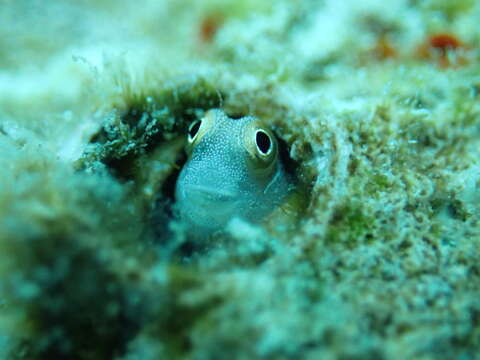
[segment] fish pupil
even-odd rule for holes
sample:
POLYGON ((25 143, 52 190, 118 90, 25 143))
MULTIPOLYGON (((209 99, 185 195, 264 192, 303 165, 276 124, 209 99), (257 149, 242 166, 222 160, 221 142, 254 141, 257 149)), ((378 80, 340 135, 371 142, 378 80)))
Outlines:
POLYGON ((189 138, 191 140, 195 139, 194 138, 197 134, 200 128, 201 122, 201 120, 197 120, 191 125, 188 132, 189 138))
POLYGON ((271 148, 271 140, 268 134, 267 134, 263 131, 260 130, 256 132, 256 144, 259 151, 264 155, 268 153, 271 148))

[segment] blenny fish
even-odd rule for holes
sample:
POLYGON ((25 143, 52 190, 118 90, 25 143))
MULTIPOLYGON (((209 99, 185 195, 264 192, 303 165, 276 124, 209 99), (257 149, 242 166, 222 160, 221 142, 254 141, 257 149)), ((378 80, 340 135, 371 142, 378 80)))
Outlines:
POLYGON ((250 116, 234 119, 230 118, 221 109, 213 109, 206 112, 202 118, 191 123, 188 130, 187 160, 180 173, 176 185, 175 193, 177 214, 181 221, 186 224, 193 237, 205 237, 224 230, 229 221, 236 217, 252 223, 259 223, 283 202, 291 187, 291 180, 285 169, 279 154, 279 144, 273 132, 257 118, 250 116))

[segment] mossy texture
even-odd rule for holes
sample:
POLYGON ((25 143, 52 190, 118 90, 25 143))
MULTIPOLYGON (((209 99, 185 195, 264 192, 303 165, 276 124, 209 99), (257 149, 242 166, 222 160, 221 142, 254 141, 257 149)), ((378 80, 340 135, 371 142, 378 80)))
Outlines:
POLYGON ((480 353, 480 111, 480 4, 474 1, 309 1, 147 1, 141 6, 132 1, 78 1, 73 6, 57 0, 43 4, 27 0, 3 2, 0 11, 0 123, 0 358, 18 359, 477 359, 480 353), (190 123, 210 108, 222 108, 231 117, 255 115, 271 126, 283 147, 285 165, 295 178, 296 190, 261 226, 233 218, 225 234, 205 244, 190 244, 183 227, 171 214, 176 176, 184 162, 185 131, 190 123))

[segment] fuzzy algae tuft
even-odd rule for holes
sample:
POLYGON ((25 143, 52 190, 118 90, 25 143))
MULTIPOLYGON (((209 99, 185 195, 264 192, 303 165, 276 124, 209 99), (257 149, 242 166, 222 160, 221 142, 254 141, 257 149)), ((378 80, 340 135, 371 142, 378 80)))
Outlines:
POLYGON ((7 359, 46 359, 57 358, 134 360, 167 358, 370 359, 475 359, 480 351, 480 267, 480 101, 480 32, 477 25, 480 7, 475 1, 379 1, 264 1, 147 1, 143 9, 129 0, 120 4, 106 0, 68 5, 57 0, 38 8, 23 1, 7 2, 0 34, 7 34, 18 12, 15 36, 4 36, 0 43, 0 153, 0 357, 7 359), (177 177, 186 160, 184 135, 191 123, 215 107, 232 117, 254 116, 263 120, 279 139, 287 169, 297 178, 295 196, 277 208, 268 220, 257 225, 235 218, 227 225, 227 233, 200 250, 189 243, 184 224, 176 219, 172 210, 177 177), (435 33, 454 34, 464 46, 421 55, 419 51, 435 33), (50 13, 63 14, 80 20, 55 43, 47 42, 63 24, 50 13), (202 27, 213 16, 220 19, 205 41, 202 27), (105 13, 128 14, 129 24, 119 23, 105 13), (44 27, 29 28, 34 21, 46 22, 44 27), (18 59, 12 61, 12 48, 18 49, 18 59))

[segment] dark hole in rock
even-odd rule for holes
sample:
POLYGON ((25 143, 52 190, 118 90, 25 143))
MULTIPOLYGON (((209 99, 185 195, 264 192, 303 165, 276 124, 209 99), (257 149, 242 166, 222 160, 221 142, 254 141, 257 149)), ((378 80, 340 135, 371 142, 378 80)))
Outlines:
POLYGON ((106 159, 104 163, 110 170, 113 176, 117 179, 121 181, 127 181, 131 179, 135 176, 135 167, 136 157, 132 154, 131 154, 121 158, 116 158, 106 159))
POLYGON ((291 177, 293 179, 294 183, 298 182, 299 177, 298 174, 300 168, 300 164, 296 161, 290 157, 290 148, 286 141, 277 135, 276 134, 276 138, 278 143, 280 160, 281 160, 285 170, 291 177))
POLYGON ((175 191, 176 183, 182 168, 187 160, 186 154, 182 152, 176 162, 177 165, 170 175, 166 179, 160 189, 158 196, 156 198, 150 218, 150 222, 152 227, 154 239, 161 243, 167 243, 173 235, 172 231, 170 228, 170 223, 175 217, 174 211, 175 195, 175 191))

